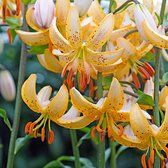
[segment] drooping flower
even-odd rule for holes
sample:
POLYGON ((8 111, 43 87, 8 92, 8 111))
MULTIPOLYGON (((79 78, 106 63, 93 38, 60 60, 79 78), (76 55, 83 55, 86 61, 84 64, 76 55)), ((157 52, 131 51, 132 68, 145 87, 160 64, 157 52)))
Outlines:
POLYGON ((150 152, 150 156, 148 162, 148 166, 153 166, 154 162, 154 155, 155 153, 160 157, 163 162, 164 160, 164 156, 160 153, 159 149, 165 152, 166 153, 166 157, 168 157, 168 150, 166 146, 168 142, 167 137, 168 139, 168 129, 167 131, 168 123, 168 98, 166 98, 166 111, 164 120, 161 126, 157 127, 154 123, 153 125, 148 119, 150 118, 146 118, 144 114, 138 105, 138 104, 133 105, 133 106, 130 112, 130 125, 127 125, 124 129, 123 134, 124 135, 120 136, 120 130, 115 126, 113 122, 112 123, 112 134, 115 140, 116 140, 121 144, 130 147, 136 147, 142 150, 147 150, 147 152, 146 153, 142 155, 142 165, 144 168, 147 167, 146 164, 146 157, 148 152, 150 152))
POLYGON ((78 11, 76 6, 71 6, 67 19, 66 34, 66 38, 60 33, 56 25, 56 19, 54 19, 49 31, 50 39, 56 49, 57 50, 53 50, 53 54, 59 57, 60 62, 64 68, 62 72, 62 77, 65 76, 67 70, 69 70, 67 79, 67 83, 72 82, 75 75, 79 71, 80 81, 80 87, 84 90, 86 86, 90 81, 90 76, 96 79, 96 74, 97 72, 94 67, 95 65, 106 66, 112 64, 118 60, 122 56, 123 49, 116 50, 107 52, 100 52, 96 50, 100 49, 104 45, 109 38, 111 34, 113 29, 114 21, 113 14, 107 15, 102 21, 99 26, 95 28, 89 36, 86 41, 82 41, 82 32, 79 17, 78 11))
POLYGON ((165 34, 164 28, 160 27, 157 28, 157 26, 152 16, 148 10, 144 5, 138 4, 137 4, 135 8, 134 15, 137 28, 141 35, 144 39, 145 40, 155 46, 162 49, 163 48, 168 49, 168 38, 165 34))
POLYGON ((87 100, 81 95, 79 91, 74 88, 70 89, 70 94, 71 98, 72 106, 70 110, 58 120, 59 125, 60 125, 67 128, 76 129, 82 128, 88 125, 92 122, 98 120, 98 122, 97 126, 92 129, 92 135, 94 139, 95 135, 95 133, 96 129, 99 133, 100 139, 103 140, 107 132, 109 139, 112 135, 111 128, 110 126, 112 121, 119 129, 120 127, 120 132, 122 135, 122 127, 121 125, 117 125, 119 121, 120 122, 128 122, 129 120, 129 107, 126 106, 130 104, 125 100, 125 105, 124 102, 124 93, 122 88, 120 84, 117 79, 113 78, 107 97, 103 98, 100 99, 97 103, 97 104, 92 103, 87 100))
POLYGON ((32 122, 30 121, 26 124, 25 129, 25 133, 28 134, 33 134, 36 139, 38 132, 41 132, 41 140, 44 141, 46 133, 45 128, 48 121, 48 143, 51 144, 54 140, 54 133, 51 128, 50 122, 52 121, 56 123, 59 118, 62 117, 66 110, 68 105, 68 91, 65 85, 62 85, 60 89, 56 95, 51 99, 50 100, 50 96, 53 89, 49 86, 47 86, 43 87, 36 95, 36 78, 37 78, 35 74, 32 74, 24 83, 22 87, 21 93, 22 97, 23 100, 26 104, 31 110, 40 114, 40 116, 37 120, 32 122))
POLYGON ((11 74, 8 70, 1 70, 0 73, 0 92, 4 99, 8 101, 13 101, 15 99, 16 91, 14 80, 11 74))

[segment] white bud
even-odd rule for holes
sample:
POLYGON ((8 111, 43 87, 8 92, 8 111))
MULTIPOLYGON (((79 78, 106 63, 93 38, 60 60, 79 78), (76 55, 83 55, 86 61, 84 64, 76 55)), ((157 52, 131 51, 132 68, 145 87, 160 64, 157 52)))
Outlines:
POLYGON ((84 16, 87 12, 90 6, 93 1, 94 0, 74 0, 75 5, 78 7, 79 15, 80 17, 84 16))
POLYGON ((45 28, 45 29, 49 28, 50 25, 52 21, 55 16, 55 5, 53 1, 54 0, 37 0, 34 6, 34 15, 37 23, 41 28, 45 28))
POLYGON ((8 70, 3 70, 1 71, 0 72, 0 90, 1 94, 5 100, 9 101, 13 101, 15 98, 16 91, 15 84, 13 78, 11 74, 8 70))

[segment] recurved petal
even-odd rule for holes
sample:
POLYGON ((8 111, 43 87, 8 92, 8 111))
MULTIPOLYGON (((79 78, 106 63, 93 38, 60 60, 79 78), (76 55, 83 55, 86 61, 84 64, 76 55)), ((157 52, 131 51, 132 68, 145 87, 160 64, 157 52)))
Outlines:
POLYGON ((46 108, 45 109, 45 113, 47 113, 48 114, 50 119, 54 121, 55 121, 59 118, 62 117, 65 112, 66 112, 68 104, 68 99, 69 97, 67 87, 64 85, 62 85, 57 94, 53 98, 46 108))
POLYGON ((93 118, 85 116, 80 116, 81 113, 80 113, 72 106, 69 111, 56 121, 58 125, 65 127, 65 128, 78 129, 85 127, 90 124, 93 120, 93 118))
POLYGON ((124 93, 122 88, 120 84, 116 78, 113 78, 113 80, 110 87, 107 97, 105 100, 104 104, 103 105, 103 109, 104 111, 109 109, 114 111, 115 110, 117 111, 121 109, 124 103, 124 93))
POLYGON ((142 23, 142 27, 145 35, 150 43, 155 46, 162 49, 163 48, 168 49, 168 36, 160 34, 152 29, 146 21, 144 20, 142 23))
POLYGON ((66 52, 68 52, 72 50, 72 48, 70 44, 63 36, 59 31, 56 25, 56 18, 54 18, 49 30, 49 34, 51 42, 55 45, 55 47, 61 51, 66 52))
POLYGON ((69 11, 70 5, 70 1, 68 0, 57 0, 56 3, 56 12, 57 24, 60 25, 64 25, 65 27, 66 23, 67 17, 69 11))
POLYGON ((60 73, 62 70, 63 69, 60 63, 55 56, 53 56, 51 52, 50 53, 49 49, 46 49, 44 53, 45 54, 37 55, 37 57, 41 65, 48 70, 56 73, 60 73))
POLYGON ((134 104, 131 109, 130 114, 130 123, 133 131, 135 135, 139 139, 143 141, 149 141, 151 136, 153 136, 153 133, 151 127, 146 118, 144 114, 140 108, 138 104, 134 104))
POLYGON ((86 47, 92 50, 96 50, 102 47, 107 41, 110 37, 112 33, 112 31, 114 27, 114 17, 112 13, 110 14, 108 14, 101 22, 97 28, 95 28, 95 29, 89 36, 86 42, 86 47))
POLYGON ((42 112, 42 108, 40 106, 39 102, 37 98, 36 91, 36 78, 37 78, 35 74, 31 74, 33 75, 30 75, 28 79, 26 80, 22 86, 21 93, 22 98, 23 100, 32 111, 40 113, 42 112))
POLYGON ((19 30, 16 30, 16 32, 24 43, 31 46, 38 46, 48 44, 50 40, 49 39, 49 34, 48 30, 41 32, 27 32, 19 30))
POLYGON ((121 112, 111 111, 111 113, 110 113, 112 117, 115 122, 129 122, 130 114, 129 112, 121 112))
POLYGON ((70 91, 70 95, 72 104, 76 109, 77 110, 82 113, 83 113, 84 116, 93 117, 93 118, 95 117, 96 118, 98 114, 99 116, 100 112, 100 107, 96 106, 96 104, 94 104, 88 101, 81 95, 79 91, 74 88, 73 87, 70 91))
POLYGON ((94 0, 91 5, 88 11, 88 15, 93 18, 93 21, 97 24, 98 24, 103 20, 106 15, 100 5, 98 1, 99 0, 94 0))
POLYGON ((26 20, 28 25, 33 29, 37 31, 46 31, 46 30, 38 26, 38 25, 35 18, 34 13, 34 7, 33 6, 29 8, 26 13, 26 20))
POLYGON ((162 108, 163 108, 163 104, 164 105, 166 101, 166 97, 168 96, 168 86, 164 86, 161 91, 159 97, 159 107, 162 108))
POLYGON ((68 40, 73 48, 79 48, 82 44, 82 37, 81 28, 79 16, 78 10, 76 6, 71 6, 67 17, 66 26, 66 36, 68 40))
POLYGON ((123 51, 123 49, 116 50, 112 51, 104 52, 99 52, 93 51, 88 49, 86 52, 86 59, 87 61, 92 63, 93 65, 104 66, 110 65, 114 63, 120 59, 122 55, 123 51))

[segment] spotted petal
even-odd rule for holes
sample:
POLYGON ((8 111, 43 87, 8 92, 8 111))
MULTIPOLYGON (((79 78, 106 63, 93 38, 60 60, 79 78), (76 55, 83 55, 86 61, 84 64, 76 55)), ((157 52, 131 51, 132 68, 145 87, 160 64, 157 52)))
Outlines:
POLYGON ((73 45, 73 48, 79 48, 82 44, 82 38, 81 29, 79 15, 78 10, 76 6, 71 6, 69 12, 67 19, 66 25, 67 23, 66 30, 66 36, 72 47, 73 45))
POLYGON ((60 73, 62 71, 62 67, 60 63, 55 56, 53 56, 51 52, 50 53, 49 49, 46 49, 44 53, 45 54, 37 55, 38 61, 39 59, 40 64, 48 70, 56 73, 60 73))
POLYGON ((37 78, 35 74, 30 75, 29 77, 24 83, 21 90, 21 95, 23 100, 32 111, 40 113, 42 112, 42 109, 37 98, 36 91, 36 78, 37 78))
POLYGON ((112 33, 112 31, 114 27, 114 17, 112 13, 108 15, 101 21, 99 28, 98 26, 92 33, 91 33, 86 42, 86 47, 92 50, 96 50, 102 47, 107 41, 110 37, 112 33))
POLYGON ((46 107, 44 111, 45 114, 46 112, 49 116, 49 117, 52 121, 56 121, 58 118, 62 117, 65 112, 66 112, 68 105, 68 99, 69 97, 67 87, 64 85, 62 85, 60 89, 56 95, 57 96, 54 96, 50 103, 46 107))
POLYGON ((114 63, 120 59, 122 55, 123 51, 123 49, 116 50, 112 51, 104 52, 96 52, 88 49, 86 52, 86 59, 89 63, 90 62, 95 65, 101 66, 105 66, 110 65, 114 63))
POLYGON ((48 44, 50 40, 49 41, 49 37, 48 30, 41 32, 27 32, 19 30, 16 30, 16 32, 24 43, 31 46, 38 46, 48 44))

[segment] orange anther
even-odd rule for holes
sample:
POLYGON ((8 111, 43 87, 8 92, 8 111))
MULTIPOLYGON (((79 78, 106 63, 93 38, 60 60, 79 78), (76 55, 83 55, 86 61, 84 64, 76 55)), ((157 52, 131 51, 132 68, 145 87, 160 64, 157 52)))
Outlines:
POLYGON ((34 138, 37 138, 38 136, 38 130, 34 131, 34 138))
POLYGON ((54 133, 51 129, 48 133, 48 144, 52 144, 54 140, 54 133))
POLYGON ((166 166, 165 161, 163 159, 161 162, 161 168, 165 168, 166 166))
POLYGON ((100 125, 97 125, 96 128, 96 130, 100 133, 106 132, 104 130, 100 128, 100 125))
POLYGON ((147 72, 148 72, 150 76, 154 76, 155 72, 155 71, 151 65, 149 63, 145 62, 143 65, 143 66, 147 72))
POLYGON ((141 85, 137 75, 135 72, 132 72, 132 77, 134 82, 137 89, 141 88, 141 85))
POLYGON ((167 159, 168 157, 168 148, 166 147, 164 147, 164 150, 166 154, 167 159))
POLYGON ((144 78, 148 80, 149 78, 150 80, 150 76, 148 72, 142 67, 138 67, 138 71, 140 72, 143 77, 144 75, 144 78))
POLYGON ((150 51, 153 53, 154 53, 154 49, 153 47, 150 51))
POLYGON ((89 87, 90 91, 89 96, 92 97, 94 96, 94 92, 95 88, 93 84, 93 80, 90 80, 89 85, 89 87))
POLYGON ((93 127, 91 130, 91 135, 92 139, 96 139, 96 133, 95 135, 96 127, 93 127))
POLYGON ((141 163, 143 168, 147 168, 146 161, 146 154, 143 154, 141 158, 141 163))
POLYGON ((120 128, 119 136, 122 136, 124 133, 124 129, 122 125, 118 125, 119 130, 120 128))
POLYGON ((32 134, 33 132, 34 126, 37 124, 34 122, 30 125, 29 130, 29 134, 32 134))
POLYGON ((44 126, 41 130, 41 141, 44 142, 45 138, 45 130, 44 126))
POLYGON ((108 137, 109 139, 112 135, 112 131, 111 126, 108 126, 108 137))
POLYGON ((150 159, 152 164, 154 164, 154 158, 155 154, 154 150, 151 150, 150 153, 150 158, 148 159, 150 159))
POLYGON ((19 0, 15 0, 16 6, 16 15, 18 16, 20 14, 21 8, 21 1, 19 0))
POLYGON ((52 43, 53 42, 49 41, 48 47, 51 53, 52 53, 53 48, 52 43))
POLYGON ((28 134, 29 132, 30 126, 32 123, 33 122, 28 122, 25 127, 25 134, 28 134))
POLYGON ((100 142, 103 142, 105 137, 104 133, 101 133, 99 134, 100 142))

